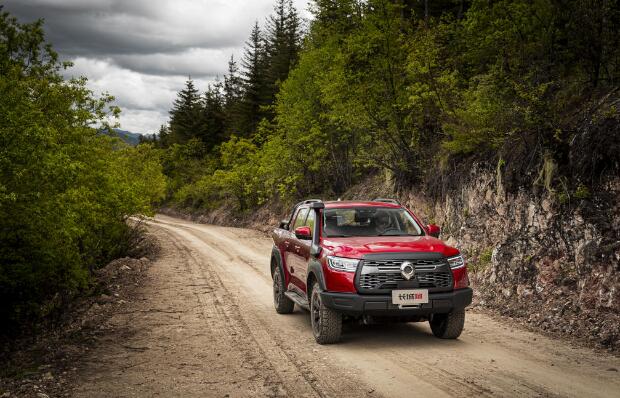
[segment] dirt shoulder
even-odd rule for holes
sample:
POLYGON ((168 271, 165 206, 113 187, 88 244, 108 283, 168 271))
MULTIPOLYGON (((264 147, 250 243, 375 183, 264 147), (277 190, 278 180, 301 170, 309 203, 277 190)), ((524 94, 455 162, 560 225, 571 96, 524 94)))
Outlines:
POLYGON ((92 290, 90 295, 77 298, 65 312, 58 324, 45 326, 43 330, 13 341, 5 340, 6 345, 0 354, 0 397, 34 397, 41 398, 70 396, 70 386, 80 368, 82 358, 98 344, 98 339, 114 331, 109 321, 114 315, 122 312, 137 299, 137 292, 145 282, 149 269, 159 254, 159 244, 154 234, 147 234, 140 251, 143 256, 139 258, 128 257, 115 260, 96 272, 92 290))

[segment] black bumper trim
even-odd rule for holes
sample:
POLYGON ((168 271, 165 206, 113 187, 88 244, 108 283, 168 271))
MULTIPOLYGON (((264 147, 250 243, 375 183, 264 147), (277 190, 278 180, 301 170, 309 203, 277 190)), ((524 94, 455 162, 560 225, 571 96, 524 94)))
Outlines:
POLYGON ((453 310, 467 307, 472 301, 473 290, 469 287, 448 292, 437 293, 429 292, 429 303, 423 304, 419 307, 400 308, 392 303, 391 295, 364 295, 352 293, 343 293, 321 292, 321 300, 327 307, 348 315, 365 315, 388 316, 417 315, 429 315, 435 313, 447 313, 453 310))

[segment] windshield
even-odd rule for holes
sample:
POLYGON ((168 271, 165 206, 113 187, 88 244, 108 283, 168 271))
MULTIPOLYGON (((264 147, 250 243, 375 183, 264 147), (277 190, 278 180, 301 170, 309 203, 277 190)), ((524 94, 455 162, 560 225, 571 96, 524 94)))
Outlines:
POLYGON ((325 209, 323 215, 323 232, 326 237, 343 237, 384 236, 418 236, 422 235, 422 230, 410 214, 404 208, 370 207, 360 207, 356 208, 343 208, 325 209))

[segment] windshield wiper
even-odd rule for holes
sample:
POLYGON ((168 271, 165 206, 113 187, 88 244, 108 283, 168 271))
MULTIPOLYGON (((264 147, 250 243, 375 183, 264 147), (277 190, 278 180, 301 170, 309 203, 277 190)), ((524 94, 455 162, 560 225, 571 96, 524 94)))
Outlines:
POLYGON ((339 234, 331 234, 326 237, 351 237, 351 235, 339 234))

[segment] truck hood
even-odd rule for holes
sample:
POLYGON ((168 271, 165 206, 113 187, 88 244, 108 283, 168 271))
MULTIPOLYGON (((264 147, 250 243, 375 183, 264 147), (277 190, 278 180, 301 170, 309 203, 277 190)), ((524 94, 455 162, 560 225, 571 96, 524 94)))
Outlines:
POLYGON ((358 237, 336 238, 325 238, 322 245, 327 250, 336 256, 352 258, 361 258, 366 254, 405 252, 434 252, 441 253, 445 256, 452 256, 460 253, 457 249, 447 245, 442 241, 436 238, 428 236, 406 236, 402 237, 396 236, 385 236, 381 237, 358 237))

